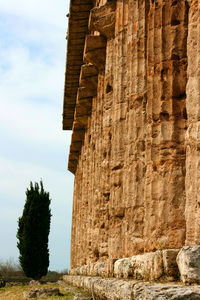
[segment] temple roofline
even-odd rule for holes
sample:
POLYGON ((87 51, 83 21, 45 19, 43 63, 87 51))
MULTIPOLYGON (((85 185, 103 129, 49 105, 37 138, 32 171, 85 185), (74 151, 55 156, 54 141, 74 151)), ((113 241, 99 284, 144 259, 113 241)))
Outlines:
POLYGON ((93 1, 89 0, 83 4, 83 0, 71 0, 70 9, 68 34, 67 57, 65 81, 64 103, 63 114, 63 130, 72 130, 72 133, 70 149, 68 165, 68 170, 75 174, 84 140, 85 133, 88 129, 89 119, 91 115, 93 98, 97 96, 98 74, 104 74, 105 70, 107 40, 114 37, 116 0, 112 0, 98 7, 93 7, 93 1))
POLYGON ((67 57, 66 61, 65 82, 64 92, 63 109, 63 130, 72 130, 73 123, 74 119, 74 115, 76 104, 77 91, 79 86, 79 80, 81 68, 83 64, 83 54, 85 41, 85 37, 88 32, 88 23, 90 11, 93 6, 93 0, 70 0, 70 8, 68 25, 67 44, 67 57))

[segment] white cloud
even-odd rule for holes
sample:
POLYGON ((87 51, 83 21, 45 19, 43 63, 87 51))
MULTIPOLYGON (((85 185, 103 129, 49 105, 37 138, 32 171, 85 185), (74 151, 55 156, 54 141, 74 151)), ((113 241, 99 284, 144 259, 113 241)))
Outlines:
POLYGON ((63 138, 62 129, 62 105, 63 97, 64 77, 65 61, 64 44, 63 47, 63 57, 57 56, 53 58, 51 63, 46 62, 42 56, 41 58, 40 52, 32 58, 30 49, 26 46, 15 48, 10 47, 8 50, 2 49, 0 56, 0 119, 5 130, 17 135, 28 142, 32 141, 45 142, 60 143, 63 138))
POLYGON ((50 99, 55 99, 58 94, 60 97, 63 89, 62 83, 63 85, 64 70, 63 61, 65 56, 63 55, 61 59, 57 58, 58 59, 51 63, 44 61, 43 57, 40 57, 40 52, 36 57, 32 58, 31 53, 28 48, 22 47, 11 49, 13 48, 7 49, 0 55, 1 61, 0 66, 2 66, 0 76, 1 80, 0 85, 1 90, 4 94, 1 94, 1 99, 5 97, 5 93, 9 99, 7 100, 16 99, 20 101, 22 99, 26 99, 27 97, 36 98, 48 97, 50 99))
MULTIPOLYGON (((63 139, 63 134, 61 130, 62 122, 61 118, 62 106, 62 98, 60 94, 60 103, 57 101, 56 105, 51 103, 50 95, 48 95, 48 90, 46 97, 42 89, 42 84, 43 78, 41 78, 41 83, 36 80, 32 88, 30 78, 25 78, 24 87, 22 82, 18 84, 18 79, 9 89, 9 79, 7 80, 8 84, 4 84, 3 88, 0 87, 1 96, 0 101, 0 117, 2 126, 6 131, 18 136, 20 139, 24 139, 28 143, 42 142, 45 143, 54 143, 61 144, 63 139), (41 100, 44 96, 45 98, 44 104, 41 100), (41 98, 39 98, 39 91, 41 90, 41 98), (39 90, 34 93, 34 88, 39 90)), ((55 94, 56 87, 59 91, 59 85, 55 83, 55 87, 51 91, 55 94)), ((52 76, 49 76, 49 81, 54 78, 52 73, 52 76)), ((48 85, 43 87, 46 90, 48 85)), ((11 76, 15 76, 11 71, 11 76)), ((10 83, 13 83, 11 77, 10 83)), ((55 99, 58 100, 58 95, 55 99)), ((46 71, 48 73, 48 67, 46 71)))

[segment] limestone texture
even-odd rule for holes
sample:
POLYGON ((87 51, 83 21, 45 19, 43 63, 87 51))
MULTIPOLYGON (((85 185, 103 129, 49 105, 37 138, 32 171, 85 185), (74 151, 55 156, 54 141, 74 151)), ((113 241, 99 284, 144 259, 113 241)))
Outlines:
MULTIPOLYGON (((112 277, 128 279, 135 279, 153 281, 161 279, 161 280, 174 281, 178 279, 179 272, 178 267, 176 260, 179 250, 177 249, 162 250, 164 251, 159 250, 155 252, 150 253, 146 253, 142 255, 138 255, 128 258, 123 258, 113 261, 108 260, 104 262, 91 263, 88 265, 86 265, 69 270, 69 275, 75 275, 107 277, 112 277)), ((195 259, 200 259, 196 251, 195 259)))
POLYGON ((36 280, 31 280, 29 283, 30 286, 40 285, 41 284, 40 281, 36 280))
POLYGON ((179 253, 179 249, 167 249, 162 251, 163 261, 163 271, 166 276, 166 278, 168 281, 172 281, 175 279, 177 279, 179 272, 178 273, 178 268, 177 261, 176 261, 178 253, 179 253))
POLYGON ((24 298, 35 298, 42 297, 57 296, 61 295, 58 288, 36 288, 26 291, 25 290, 23 294, 24 298))
POLYGON ((200 246, 186 246, 182 248, 178 254, 177 259, 177 261, 181 277, 181 280, 185 283, 200 283, 200 246))
POLYGON ((188 78, 186 92, 187 96, 186 100, 186 104, 188 120, 188 125, 186 135, 186 202, 185 211, 187 228, 186 235, 186 245, 195 245, 200 244, 200 167, 199 169, 200 161, 200 120, 199 116, 200 100, 200 1, 194 0, 190 2, 188 34, 187 44, 188 62, 187 74, 188 78))
POLYGON ((94 290, 94 294, 102 299, 109 300, 169 300, 167 299, 174 300, 191 300, 200 299, 200 286, 186 286, 178 284, 151 283, 145 282, 138 282, 131 280, 128 281, 116 279, 107 279, 97 278, 78 276, 70 276, 66 275, 63 279, 68 283, 81 287, 91 292, 92 286, 94 290))
POLYGON ((74 296, 73 300, 91 300, 91 297, 86 297, 77 295, 75 296, 74 296))
MULTIPOLYGON (((72 135, 68 169, 75 174, 71 243, 71 269, 83 266, 82 274, 86 274, 90 265, 90 275, 99 275, 100 269, 113 274, 113 262, 119 259, 124 259, 115 266, 126 265, 126 258, 150 252, 157 253, 149 256, 149 262, 145 265, 137 259, 133 263, 138 269, 153 269, 159 279, 165 268, 171 278, 178 270, 175 262, 176 250, 166 252, 161 255, 161 249, 178 249, 186 245, 200 245, 200 78, 200 0, 103 0, 93 1, 73 0, 70 7, 68 49, 63 118, 64 129, 72 129, 72 135), (100 268, 93 268, 95 263, 99 263, 100 268), (174 263, 168 265, 170 258, 174 263)), ((126 275, 133 271, 127 267, 126 275)))

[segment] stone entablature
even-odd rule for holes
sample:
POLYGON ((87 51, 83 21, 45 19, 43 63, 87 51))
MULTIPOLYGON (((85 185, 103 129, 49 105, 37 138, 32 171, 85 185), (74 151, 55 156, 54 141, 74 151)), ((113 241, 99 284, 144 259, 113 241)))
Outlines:
POLYGON ((163 0, 87 1, 76 0, 71 1, 67 67, 63 125, 65 129, 72 129, 72 138, 69 159, 69 170, 75 174, 71 253, 71 268, 133 256, 161 249, 180 248, 184 245, 193 245, 200 244, 199 172, 200 150, 199 144, 200 68, 200 0, 163 0), (76 78, 72 80, 70 76, 74 71, 76 78), (73 53, 80 57, 76 60, 73 53), (82 36, 79 44, 79 32, 82 36))
POLYGON ((67 39, 68 43, 67 50, 66 75, 65 82, 64 96, 63 115, 63 130, 71 130, 73 125, 77 91, 79 84, 80 70, 83 63, 83 52, 85 40, 85 37, 88 31, 88 20, 90 12, 93 6, 93 0, 72 0, 70 3, 70 10, 67 16, 69 17, 67 39))

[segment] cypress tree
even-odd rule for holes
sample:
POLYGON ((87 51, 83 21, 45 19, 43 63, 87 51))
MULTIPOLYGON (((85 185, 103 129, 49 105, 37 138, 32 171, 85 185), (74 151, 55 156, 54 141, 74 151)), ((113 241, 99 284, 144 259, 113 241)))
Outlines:
POLYGON ((50 204, 51 201, 49 197, 49 193, 44 190, 42 181, 40 181, 40 188, 38 182, 33 186, 33 182, 30 182, 30 188, 26 190, 26 199, 24 207, 22 216, 18 219, 18 228, 17 235, 18 241, 17 246, 19 250, 20 254, 19 258, 20 264, 26 276, 38 280, 43 276, 47 274, 49 263, 49 259, 48 238, 50 230, 50 221, 51 217, 50 204))

